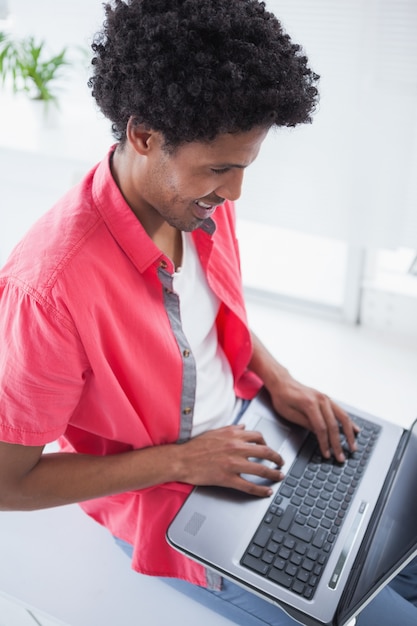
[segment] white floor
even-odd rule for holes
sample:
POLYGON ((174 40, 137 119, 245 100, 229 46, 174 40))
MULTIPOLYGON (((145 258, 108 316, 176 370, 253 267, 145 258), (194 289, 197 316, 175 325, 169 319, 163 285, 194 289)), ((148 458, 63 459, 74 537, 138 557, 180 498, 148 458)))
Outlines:
POLYGON ((36 610, 30 610, 17 603, 15 599, 4 595, 0 595, 0 626, 36 626, 37 624, 43 626, 58 626, 62 623, 36 610))
MULTIPOLYGON (((218 626, 230 626, 230 622, 179 595, 159 581, 141 577, 130 570, 127 558, 114 544, 107 532, 85 516, 76 505, 53 510, 28 513, 0 513, 0 603, 0 626, 63 626, 133 626, 138 624, 161 626, 174 621, 186 626, 193 626, 197 623, 218 626)), ((253 328, 280 361, 286 365, 295 376, 307 384, 316 386, 334 397, 408 427, 417 415, 417 346, 409 341, 370 330, 277 310, 269 310, 254 304, 249 304, 249 316, 253 328)))

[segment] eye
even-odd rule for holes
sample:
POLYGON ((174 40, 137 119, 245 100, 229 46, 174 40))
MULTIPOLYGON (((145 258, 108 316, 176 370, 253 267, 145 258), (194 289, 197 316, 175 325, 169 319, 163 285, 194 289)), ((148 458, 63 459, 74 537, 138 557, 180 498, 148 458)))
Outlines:
POLYGON ((213 167, 211 171, 215 174, 219 175, 224 173, 228 172, 230 168, 226 167, 227 168, 222 168, 216 169, 214 168, 213 167))

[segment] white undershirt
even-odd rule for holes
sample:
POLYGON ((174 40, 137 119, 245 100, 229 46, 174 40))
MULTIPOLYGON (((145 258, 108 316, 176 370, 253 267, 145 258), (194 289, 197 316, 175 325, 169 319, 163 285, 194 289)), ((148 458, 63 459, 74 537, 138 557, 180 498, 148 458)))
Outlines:
POLYGON ((233 388, 233 378, 230 366, 218 341, 215 322, 219 308, 220 302, 210 288, 201 266, 191 234, 182 232, 183 248, 182 266, 175 272, 173 282, 174 289, 179 296, 182 327, 189 343, 196 363, 197 381, 192 436, 196 436, 207 430, 217 428, 232 422, 236 407, 236 399, 233 388))

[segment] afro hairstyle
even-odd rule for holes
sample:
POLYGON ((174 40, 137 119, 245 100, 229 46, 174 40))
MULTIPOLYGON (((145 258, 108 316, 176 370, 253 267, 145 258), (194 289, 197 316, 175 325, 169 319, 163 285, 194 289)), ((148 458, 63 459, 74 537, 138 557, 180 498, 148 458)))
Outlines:
POLYGON ((173 148, 186 142, 211 140, 221 133, 245 132, 257 126, 293 126, 310 121, 318 99, 317 83, 319 78, 309 67, 308 61, 300 46, 292 42, 275 16, 259 0, 115 0, 104 5, 105 21, 102 30, 93 38, 93 74, 88 83, 99 108, 111 122, 114 137, 123 144, 126 139, 127 124, 130 119, 162 134, 166 145, 173 148))

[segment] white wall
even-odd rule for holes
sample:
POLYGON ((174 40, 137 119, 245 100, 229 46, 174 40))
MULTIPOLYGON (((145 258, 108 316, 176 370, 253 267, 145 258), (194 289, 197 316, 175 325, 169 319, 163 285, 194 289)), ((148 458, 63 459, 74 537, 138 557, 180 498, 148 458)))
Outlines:
POLYGON ((104 14, 102 0, 72 0, 67 2, 52 0, 8 0, 9 8, 13 31, 19 36, 34 34, 41 39, 45 39, 53 49, 59 49, 65 45, 81 45, 88 46, 92 35, 101 25, 104 14))
MULTIPOLYGON (((409 0, 267 0, 267 6, 277 14, 292 37, 303 45, 315 70, 320 74, 321 103, 312 125, 278 132, 268 138, 258 160, 249 171, 240 206, 241 216, 285 227, 348 240, 357 245, 398 246, 417 247, 417 2, 409 0)), ((9 0, 15 34, 33 33, 45 38, 52 49, 57 50, 66 44, 79 45, 88 50, 92 35, 101 24, 104 14, 101 0, 73 0, 69 3, 50 0, 9 0)), ((85 79, 74 81, 78 89, 85 90, 85 79)))

